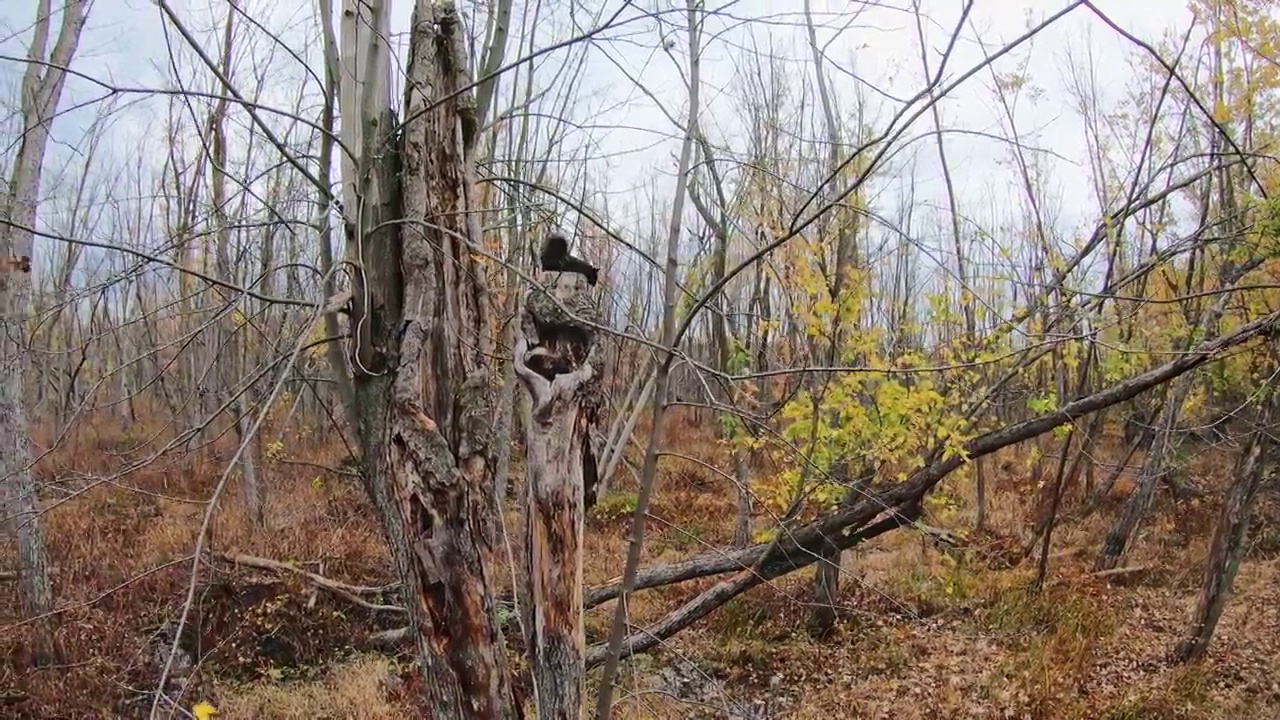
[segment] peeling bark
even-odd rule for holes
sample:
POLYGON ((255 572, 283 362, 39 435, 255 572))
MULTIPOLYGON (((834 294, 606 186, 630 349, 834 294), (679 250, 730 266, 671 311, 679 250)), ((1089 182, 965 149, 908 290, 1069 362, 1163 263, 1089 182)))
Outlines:
POLYGON ((353 278, 351 318, 354 415, 361 447, 365 488, 379 512, 392 552, 424 676, 422 699, 437 720, 523 717, 522 707, 513 701, 492 588, 494 503, 490 461, 490 389, 487 286, 471 250, 481 240, 473 189, 474 102, 470 93, 460 17, 452 3, 417 0, 413 11, 403 125, 398 127, 387 90, 389 55, 385 4, 346 0, 342 20, 342 100, 344 145, 358 151, 355 159, 344 159, 344 196, 348 253, 360 268, 353 278))
POLYGON ((526 544, 531 622, 527 644, 535 683, 538 718, 567 719, 582 717, 584 692, 583 557, 584 507, 591 502, 598 473, 589 434, 596 423, 597 377, 592 362, 595 356, 594 328, 567 315, 555 301, 560 301, 579 318, 595 322, 597 313, 584 279, 575 274, 544 274, 544 288, 531 288, 524 304, 522 331, 516 339, 514 367, 532 402, 531 422, 526 425, 527 503, 526 544))

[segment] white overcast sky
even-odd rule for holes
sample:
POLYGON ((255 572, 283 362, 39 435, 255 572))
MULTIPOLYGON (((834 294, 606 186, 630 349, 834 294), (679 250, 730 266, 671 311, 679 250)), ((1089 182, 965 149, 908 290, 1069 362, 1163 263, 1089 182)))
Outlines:
MULTIPOLYGON (((636 188, 668 188, 678 146, 675 138, 654 146, 656 136, 676 137, 677 130, 613 64, 623 64, 675 113, 683 113, 683 91, 670 59, 657 51, 659 40, 652 21, 605 33, 602 37, 626 39, 593 50, 583 90, 602 113, 593 122, 627 127, 597 134, 601 154, 610 156, 608 178, 614 212, 642 194, 636 188)), ((1080 124, 1060 99, 1068 46, 1078 54, 1088 45, 1104 74, 1109 103, 1124 93, 1135 51, 1083 8, 996 67, 1006 73, 1025 60, 1027 73, 1047 94, 1037 106, 1021 105, 1017 120, 1036 145, 1048 147, 1068 159, 1053 163, 1052 177, 1064 223, 1084 223, 1097 212, 1088 189, 1080 124)), ((867 9, 850 25, 850 12, 861 3, 814 0, 814 9, 827 37, 841 26, 839 39, 828 49, 828 57, 865 80, 900 97, 912 94, 922 82, 913 18, 902 10, 911 0, 884 0, 889 7, 867 9)), ((167 42, 181 42, 171 33, 167 40, 158 9, 151 0, 95 0, 74 68, 79 71, 119 85, 166 86, 167 42)), ((728 88, 729 60, 753 33, 759 46, 771 41, 776 53, 796 58, 797 72, 808 72, 808 49, 802 27, 801 0, 706 1, 709 7, 726 7, 726 16, 742 22, 716 21, 719 31, 704 55, 704 98, 708 106, 707 127, 712 136, 730 131, 732 120, 720 95, 728 88)), ((1029 23, 1063 8, 1065 0, 977 0, 972 20, 990 51, 1025 31, 1029 23)), ((1155 43, 1169 31, 1181 33, 1191 20, 1184 0, 1098 0, 1097 5, 1136 36, 1155 43)), ((1012 175, 994 162, 1003 151, 998 144, 950 139, 948 147, 962 201, 989 202, 993 178, 1012 175)), ((36 0, 0 1, 0 98, 12 103, 23 66, 13 60, 25 54, 36 0)), ((984 71, 943 103, 944 124, 975 130, 1001 132, 988 87, 991 78, 984 71)), ((241 5, 298 52, 316 56, 299 27, 315 10, 315 1, 295 3, 243 0, 241 5)), ((162 114, 160 102, 126 113, 112 129, 117 159, 132 160, 138 152, 159 154, 164 143, 144 140, 162 114)), ((212 49, 226 0, 172 0, 172 5, 212 49)), ((962 0, 925 0, 934 64, 957 17, 962 0)), ((93 115, 88 109, 66 115, 55 128, 54 164, 74 145, 93 115)), ((540 47, 573 35, 569 0, 544 0, 544 7, 558 7, 559 20, 539 25, 540 47)), ((931 144, 919 143, 916 178, 927 195, 939 191, 931 144)), ((953 75, 973 65, 982 56, 972 32, 966 31, 950 66, 953 75)), ((390 0, 393 32, 404 33, 412 4, 409 0, 390 0)), ((82 80, 72 81, 62 106, 91 97, 97 90, 82 80)), ((832 72, 832 82, 847 105, 855 83, 846 74, 832 72)), ((603 16, 611 15, 619 0, 587 3, 603 16)), ((283 89, 299 70, 274 75, 283 89)), ((588 24, 588 13, 578 8, 571 17, 588 24)), ((293 62, 277 51, 275 60, 283 66, 293 62)), ((639 0, 640 7, 652 7, 656 0, 639 0)), ((880 118, 888 118, 888 106, 879 109, 880 118)), ((0 147, 11 158, 12 145, 0 147)))

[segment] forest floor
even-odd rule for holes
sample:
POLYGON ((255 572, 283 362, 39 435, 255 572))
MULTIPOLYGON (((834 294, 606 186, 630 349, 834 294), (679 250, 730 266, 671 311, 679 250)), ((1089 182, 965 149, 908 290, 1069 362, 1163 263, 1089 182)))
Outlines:
MULTIPOLYGON (((1039 592, 1032 591, 1037 555, 1015 565, 1009 560, 1026 540, 1036 489, 1016 460, 1026 449, 991 459, 988 531, 970 534, 972 490, 962 478, 942 488, 926 522, 965 535, 961 549, 944 551, 907 528, 845 553, 838 625, 821 639, 810 632, 812 569, 744 594, 657 650, 624 663, 618 715, 627 718, 1094 718, 1112 720, 1280 718, 1280 493, 1273 487, 1261 501, 1249 551, 1206 660, 1184 667, 1168 661, 1193 606, 1220 490, 1234 460, 1228 450, 1202 452, 1191 472, 1208 496, 1180 503, 1162 493, 1118 575, 1100 576, 1089 571, 1101 539, 1131 483, 1122 478, 1109 504, 1085 519, 1067 515, 1054 533, 1047 580, 1039 592)), ((53 665, 33 669, 28 653, 34 625, 16 621, 12 582, 0 582, 0 716, 41 718, 145 717, 191 577, 192 553, 208 497, 229 453, 218 444, 177 459, 153 461, 123 479, 108 475, 121 464, 148 456, 129 445, 143 431, 100 422, 43 459, 37 470, 46 484, 46 527, 60 612, 52 620, 61 655, 53 665)), ((423 715, 408 702, 418 681, 409 653, 372 641, 372 634, 402 625, 400 614, 363 606, 289 572, 216 560, 204 566, 183 646, 196 649, 196 668, 174 667, 186 708, 203 699, 218 707, 220 718, 394 718, 423 715)), ((392 580, 384 543, 354 478, 322 468, 340 466, 341 449, 294 439, 269 449, 267 530, 249 529, 232 484, 213 523, 209 551, 267 558, 354 586, 365 604, 394 603, 394 596, 374 591, 392 580)), ((734 500, 717 475, 692 463, 665 460, 651 513, 644 564, 668 562, 729 545, 734 500)), ((622 482, 592 513, 586 551, 587 583, 598 584, 620 575, 629 523, 628 486, 622 482)), ((708 579, 639 593, 629 603, 632 622, 650 623, 715 582, 708 579)), ((717 451, 688 418, 679 418, 669 436, 682 452, 713 458, 717 451)), ((588 642, 604 640, 614 607, 609 603, 587 614, 588 642)), ((14 567, 9 547, 0 552, 0 571, 14 567)), ((505 564, 494 575, 505 590, 511 577, 505 564)), ((512 544, 519 536, 512 511, 508 528, 512 544)), ((512 661, 519 677, 526 668, 518 655, 512 661)))

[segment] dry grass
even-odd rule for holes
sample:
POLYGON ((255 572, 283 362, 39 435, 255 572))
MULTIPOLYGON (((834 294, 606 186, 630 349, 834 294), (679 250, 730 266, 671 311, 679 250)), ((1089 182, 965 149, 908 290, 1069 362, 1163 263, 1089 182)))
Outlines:
MULTIPOLYGON (((620 718, 722 717, 731 703, 786 718, 1181 718, 1192 719, 1265 717, 1280 699, 1280 564, 1262 542, 1245 565, 1207 662, 1185 669, 1164 660, 1182 628, 1196 586, 1216 500, 1174 504, 1163 497, 1125 562, 1153 568, 1123 587, 1091 577, 1087 569, 1118 500, 1086 519, 1065 520, 1055 531, 1050 577, 1041 593, 1028 591, 1035 562, 1009 566, 1045 489, 1031 485, 1017 448, 990 459, 989 532, 971 535, 966 551, 944 555, 911 531, 896 532, 847 554, 838 626, 820 641, 809 634, 811 572, 800 573, 746 594, 653 653, 625 663, 620 718)), ((0 681, 17 698, 4 713, 22 717, 139 716, 157 675, 149 634, 180 610, 203 505, 230 451, 227 440, 204 449, 155 462, 114 483, 101 484, 46 513, 60 612, 57 629, 63 665, 32 670, 25 655, 30 629, 3 609, 0 681)), ((376 615, 272 573, 220 568, 202 578, 189 646, 198 644, 202 661, 183 703, 209 699, 228 718, 378 718, 411 716, 416 676, 407 658, 382 656, 364 641, 371 631, 396 625, 396 618, 376 615)), ((307 569, 350 583, 379 585, 392 579, 381 533, 353 479, 306 466, 271 461, 266 530, 253 530, 244 520, 233 483, 213 526, 212 548, 306 564, 307 569)), ((661 466, 644 563, 667 562, 728 545, 734 498, 718 475, 693 463, 668 458, 661 466)), ((130 447, 158 427, 91 424, 38 466, 52 501, 80 488, 85 473, 105 473, 148 450, 130 447)), ((614 490, 619 507, 592 518, 585 558, 588 583, 605 582, 622 572, 633 480, 625 470, 614 490)), ((650 623, 716 582, 708 579, 636 594, 629 606, 632 622, 650 623)), ((948 480, 931 509, 930 523, 965 530, 973 513, 973 483, 963 475, 948 480)), ((687 415, 670 424, 671 448, 724 466, 722 452, 687 415)), ((341 449, 321 440, 288 437, 283 457, 337 467, 341 449)), ((587 614, 588 640, 602 640, 613 612, 610 604, 587 614)), ((1211 488, 1223 482, 1211 472, 1231 465, 1197 458, 1198 482, 1211 488)), ((494 577, 505 587, 509 577, 502 545, 494 577)), ((1260 519, 1264 541, 1280 512, 1260 519)), ((507 515, 510 540, 519 541, 514 510, 507 515)))
POLYGON ((253 720, 259 718, 271 718, 279 720, 309 720, 332 719, 388 720, 403 717, 409 712, 405 704, 391 700, 398 693, 400 669, 387 658, 375 656, 360 656, 347 662, 333 665, 320 679, 283 683, 266 679, 240 685, 217 687, 219 717, 228 720, 253 720))

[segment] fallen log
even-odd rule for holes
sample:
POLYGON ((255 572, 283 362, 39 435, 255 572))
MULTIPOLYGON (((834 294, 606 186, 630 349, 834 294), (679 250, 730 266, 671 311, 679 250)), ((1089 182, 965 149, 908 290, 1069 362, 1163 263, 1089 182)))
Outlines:
POLYGON ((396 589, 397 584, 378 586, 369 586, 353 585, 331 579, 304 569, 292 564, 265 558, 236 553, 214 553, 214 558, 233 565, 296 575, 316 587, 338 596, 356 605, 372 611, 404 614, 408 611, 401 606, 374 603, 363 599, 361 595, 381 595, 396 589))

